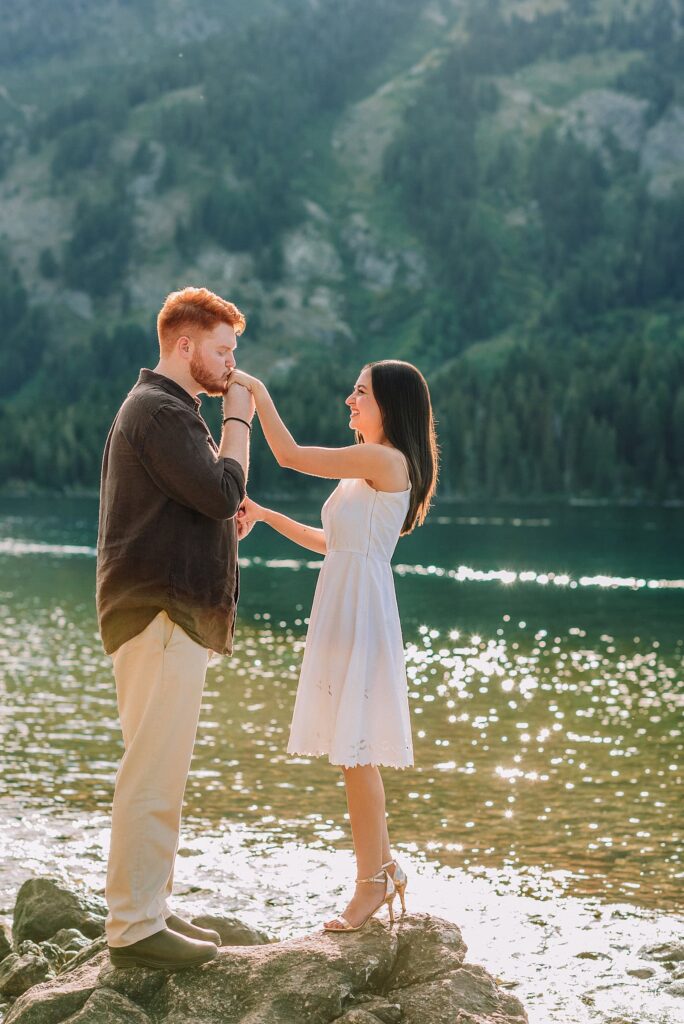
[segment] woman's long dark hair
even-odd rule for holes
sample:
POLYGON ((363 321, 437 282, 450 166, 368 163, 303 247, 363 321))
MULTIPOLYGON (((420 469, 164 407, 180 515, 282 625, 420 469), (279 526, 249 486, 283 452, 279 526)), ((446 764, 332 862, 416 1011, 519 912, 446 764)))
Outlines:
MULTIPOLYGON (((410 533, 416 525, 422 525, 428 513, 437 484, 439 452, 428 385, 420 371, 410 363, 398 360, 383 360, 367 364, 365 368, 370 369, 373 395, 380 408, 385 436, 390 443, 404 454, 407 459, 411 484, 410 504, 402 529, 402 535, 410 533)), ((363 436, 356 430, 356 442, 363 443, 363 436)))

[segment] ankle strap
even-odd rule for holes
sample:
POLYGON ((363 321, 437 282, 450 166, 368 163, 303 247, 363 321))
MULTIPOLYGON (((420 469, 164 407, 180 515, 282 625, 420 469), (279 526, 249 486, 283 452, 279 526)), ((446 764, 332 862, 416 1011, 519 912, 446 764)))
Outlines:
POLYGON ((361 879, 359 878, 355 879, 356 883, 382 883, 386 881, 387 875, 386 871, 382 868, 376 875, 366 878, 361 879))

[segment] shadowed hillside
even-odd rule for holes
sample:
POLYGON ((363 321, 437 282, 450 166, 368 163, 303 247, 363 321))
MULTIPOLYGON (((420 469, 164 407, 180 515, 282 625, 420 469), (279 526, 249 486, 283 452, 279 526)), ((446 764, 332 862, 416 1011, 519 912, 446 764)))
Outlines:
MULTIPOLYGON (((396 356, 416 361, 432 382, 444 458, 442 493, 498 497, 571 496, 672 500, 684 497, 684 190, 683 27, 681 2, 539 2, 360 0, 251 4, 147 0, 89 5, 30 0, 9 13, 0 47, 0 302, 5 328, 0 339, 0 483, 23 481, 51 487, 95 486, 104 436, 114 411, 141 366, 155 362, 153 320, 166 291, 186 283, 203 283, 238 302, 249 318, 239 355, 245 368, 265 375, 295 435, 302 440, 342 444, 348 439, 342 402, 356 372, 368 358, 396 356)), ((257 443, 251 473, 253 490, 287 489, 293 482, 257 443)))

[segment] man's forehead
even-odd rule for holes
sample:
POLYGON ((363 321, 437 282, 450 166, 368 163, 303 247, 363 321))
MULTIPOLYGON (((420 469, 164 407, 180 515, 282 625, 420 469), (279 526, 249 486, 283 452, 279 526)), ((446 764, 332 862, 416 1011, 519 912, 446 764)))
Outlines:
POLYGON ((237 340, 234 328, 228 324, 221 322, 214 329, 210 334, 211 340, 218 344, 233 347, 237 346, 237 340))

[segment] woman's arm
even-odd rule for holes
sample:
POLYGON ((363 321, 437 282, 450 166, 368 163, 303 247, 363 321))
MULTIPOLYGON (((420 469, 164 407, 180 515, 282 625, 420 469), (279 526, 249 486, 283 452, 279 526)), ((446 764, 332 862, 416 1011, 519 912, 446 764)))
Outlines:
POLYGON ((246 497, 238 515, 238 525, 243 524, 249 528, 253 523, 261 521, 266 523, 284 536, 303 547, 320 554, 325 554, 327 550, 325 535, 323 529, 311 527, 296 521, 282 514, 259 505, 251 499, 246 497))
POLYGON ((303 547, 317 553, 324 554, 328 551, 323 529, 308 526, 273 510, 267 509, 263 521, 284 536, 303 547))
POLYGON ((245 384, 252 392, 260 422, 266 440, 280 466, 311 475, 333 479, 354 478, 364 478, 379 483, 393 482, 396 477, 396 457, 389 453, 387 446, 376 444, 356 444, 340 448, 301 446, 297 444, 282 420, 264 383, 235 369, 233 373, 236 382, 245 384))

